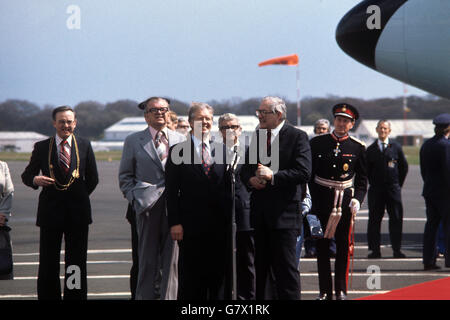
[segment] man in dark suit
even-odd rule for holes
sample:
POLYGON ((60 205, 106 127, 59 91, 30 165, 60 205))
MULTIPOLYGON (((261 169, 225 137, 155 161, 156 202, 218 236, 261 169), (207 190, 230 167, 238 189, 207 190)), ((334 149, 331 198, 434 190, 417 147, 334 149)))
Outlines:
POLYGON ((62 106, 53 110, 53 124, 56 130, 56 135, 46 140, 36 143, 29 163, 22 175, 22 180, 24 184, 35 189, 42 187, 39 200, 36 225, 40 227, 40 246, 38 280, 37 287, 38 299, 61 299, 60 275, 60 260, 61 242, 63 235, 65 242, 65 266, 64 299, 87 299, 87 275, 86 268, 88 237, 88 225, 92 223, 90 201, 89 196, 93 191, 98 183, 98 176, 94 153, 88 140, 76 137, 73 133, 77 123, 75 113, 69 106, 62 106))
POLYGON ((336 300, 345 300, 347 292, 346 277, 348 273, 349 237, 350 227, 364 199, 367 188, 367 175, 366 170, 365 147, 363 143, 352 137, 348 133, 353 127, 359 116, 358 111, 351 104, 342 103, 334 106, 332 110, 334 117, 334 129, 332 133, 314 137, 310 142, 312 157, 312 178, 309 184, 312 200, 312 212, 317 214, 324 229, 324 239, 317 239, 317 261, 319 277, 319 286, 320 292, 318 300, 332 300, 332 292, 333 288, 332 281, 330 258, 329 241, 335 236, 336 246, 335 275, 335 286, 336 300))
POLYGON ((235 208, 236 224, 237 228, 236 233, 236 256, 237 300, 255 300, 255 274, 254 257, 255 253, 254 236, 254 230, 250 224, 250 193, 240 179, 240 172, 242 168, 245 155, 245 145, 240 143, 239 138, 242 132, 239 119, 236 115, 229 113, 221 115, 218 121, 219 128, 224 142, 227 148, 227 163, 233 164, 234 153, 237 153, 237 165, 235 171, 235 208))
POLYGON ((230 297, 223 294, 226 273, 229 262, 230 250, 229 245, 230 241, 231 203, 229 178, 226 173, 225 152, 225 145, 210 142, 210 132, 213 121, 213 108, 205 103, 193 103, 188 112, 188 120, 192 129, 192 133, 185 142, 176 145, 170 149, 165 172, 166 178, 167 206, 170 231, 173 239, 179 241, 179 283, 178 300, 215 300, 230 297))
POLYGON ((438 115, 433 121, 435 127, 435 135, 423 144, 420 151, 420 167, 421 173, 424 183, 422 195, 425 199, 427 221, 425 225, 423 245, 423 258, 424 270, 433 270, 441 268, 436 263, 437 254, 438 254, 436 245, 438 225, 442 221, 444 232, 444 237, 446 245, 444 254, 445 258, 445 266, 450 268, 450 166, 450 113, 438 115))
POLYGON ((286 123, 286 106, 283 100, 277 97, 264 97, 256 113, 260 123, 259 128, 254 134, 246 157, 248 161, 241 170, 241 178, 243 183, 252 189, 251 200, 251 222, 255 229, 255 235, 256 299, 265 299, 266 286, 269 273, 273 273, 274 282, 278 299, 300 299, 300 280, 296 260, 296 241, 302 226, 301 204, 302 198, 302 191, 301 184, 307 183, 310 177, 311 169, 311 153, 306 133, 286 123))
POLYGON ((408 164, 401 147, 398 143, 389 139, 389 135, 391 131, 391 126, 389 120, 380 120, 377 125, 376 130, 379 138, 367 148, 366 156, 367 160, 367 170, 369 183, 368 198, 369 216, 367 233, 369 250, 373 251, 368 255, 368 259, 381 258, 380 243, 380 233, 381 223, 386 209, 389 216, 389 232, 394 258, 405 258, 405 256, 401 251, 402 226, 403 216, 403 209, 401 197, 401 189, 404 183, 408 170, 408 164))

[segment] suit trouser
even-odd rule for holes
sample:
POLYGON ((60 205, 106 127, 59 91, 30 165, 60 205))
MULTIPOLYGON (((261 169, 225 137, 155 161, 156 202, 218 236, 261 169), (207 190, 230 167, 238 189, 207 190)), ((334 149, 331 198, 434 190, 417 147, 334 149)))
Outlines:
POLYGON ((131 204, 128 204, 127 212, 126 216, 130 224, 131 230, 131 234, 132 256, 132 266, 130 270, 130 282, 131 300, 135 300, 138 275, 139 258, 138 257, 138 239, 136 223, 136 214, 131 204))
POLYGON ((87 299, 87 273, 86 269, 88 238, 88 225, 85 225, 62 228, 63 229, 40 227, 40 241, 39 264, 37 287, 38 297, 39 300, 61 300, 60 267, 60 255, 62 238, 64 235, 65 247, 65 268, 64 291, 64 300, 78 300, 87 299))
MULTIPOLYGON (((158 279, 158 273, 162 270, 160 294, 161 299, 165 299, 169 283, 174 242, 171 238, 169 230, 165 206, 165 200, 162 196, 149 212, 144 212, 136 215, 136 223, 138 238, 138 258, 139 262, 138 273, 138 277, 136 289, 136 300, 153 300, 158 298, 156 287, 158 279)), ((172 279, 176 280, 176 277, 172 279)))
POLYGON ((236 231, 236 243, 237 285, 237 300, 255 300, 255 271, 254 258, 255 254, 254 231, 236 231))
POLYGON ((450 201, 447 199, 436 200, 425 197, 427 220, 425 226, 423 242, 423 265, 435 265, 438 252, 436 244, 437 240, 437 233, 440 222, 442 221, 444 233, 444 241, 446 245, 444 254, 446 267, 450 267, 450 201))
MULTIPOLYGON (((349 200, 344 198, 342 206, 342 215, 335 232, 336 251, 335 268, 335 291, 337 292, 342 291, 347 293, 347 286, 346 281, 348 262, 349 234, 350 220, 351 215, 349 207, 349 200)), ((330 258, 330 239, 317 239, 317 261, 319 277, 319 288, 321 293, 327 293, 331 296, 332 290, 332 282, 330 258)), ((329 212, 328 215, 319 215, 319 218, 324 229, 327 225, 329 216, 329 212)))
POLYGON ((183 240, 179 242, 179 285, 178 300, 209 300, 230 299, 229 291, 230 283, 225 283, 229 278, 226 273, 229 271, 231 253, 229 249, 229 233, 225 230, 216 230, 213 232, 200 232, 193 234, 184 233, 183 240))
POLYGON ((385 210, 387 210, 389 217, 389 231, 390 239, 393 251, 400 251, 402 235, 403 209, 401 198, 401 189, 399 185, 395 185, 393 186, 386 186, 386 188, 381 190, 372 188, 369 188, 368 195, 369 218, 367 232, 369 250, 376 252, 380 252, 380 229, 385 210))
POLYGON ((270 229, 260 220, 256 226, 255 247, 256 291, 256 300, 266 299, 266 287, 269 275, 271 271, 273 272, 274 284, 278 299, 283 300, 300 300, 300 277, 297 269, 296 256, 296 244, 300 229, 270 229))

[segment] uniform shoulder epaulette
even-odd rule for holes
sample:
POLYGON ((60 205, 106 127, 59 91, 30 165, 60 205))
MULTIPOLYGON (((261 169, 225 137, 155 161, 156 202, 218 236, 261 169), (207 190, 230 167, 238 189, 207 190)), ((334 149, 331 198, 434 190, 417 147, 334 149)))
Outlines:
POLYGON ((350 136, 351 139, 357 142, 365 147, 366 147, 366 144, 362 141, 352 136, 350 136))

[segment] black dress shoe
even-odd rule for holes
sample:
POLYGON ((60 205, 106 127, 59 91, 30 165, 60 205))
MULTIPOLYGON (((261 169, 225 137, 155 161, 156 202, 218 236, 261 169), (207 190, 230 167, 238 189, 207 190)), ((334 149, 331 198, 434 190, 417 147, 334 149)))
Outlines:
POLYGON ((317 255, 315 251, 311 250, 312 251, 306 251, 304 257, 305 258, 313 258, 317 257, 317 255))
POLYGON ((336 300, 347 300, 347 298, 346 294, 342 291, 338 292, 336 294, 336 300))
POLYGON ((375 251, 371 252, 368 256, 369 259, 374 259, 381 258, 381 253, 378 251, 375 251))
POLYGON ((425 265, 424 267, 424 271, 435 270, 437 270, 441 268, 441 267, 435 264, 431 265, 425 265))
POLYGON ((393 256, 395 258, 406 258, 406 255, 400 251, 394 251, 393 256))
POLYGON ((317 296, 316 300, 332 300, 332 294, 324 293, 320 293, 318 297, 317 296))

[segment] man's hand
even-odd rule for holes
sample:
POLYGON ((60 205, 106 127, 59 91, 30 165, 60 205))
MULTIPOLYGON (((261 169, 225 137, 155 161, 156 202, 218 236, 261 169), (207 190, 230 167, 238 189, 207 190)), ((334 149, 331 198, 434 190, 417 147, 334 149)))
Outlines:
POLYGON ((55 183, 55 180, 49 177, 45 176, 35 176, 33 179, 33 184, 37 186, 41 186, 44 187, 52 185, 55 183))
POLYGON ((176 225, 172 226, 170 230, 171 236, 173 240, 179 241, 183 240, 183 228, 181 224, 176 225))
POLYGON ((268 181, 270 181, 272 180, 273 172, 272 170, 265 166, 261 164, 258 164, 258 167, 255 173, 258 178, 268 181))
POLYGON ((251 185, 254 189, 259 190, 264 189, 266 185, 266 180, 261 179, 255 176, 254 176, 249 179, 250 186, 251 185))
POLYGON ((353 198, 350 203, 349 207, 350 207, 353 218, 356 218, 357 213, 360 209, 360 204, 358 200, 354 198, 353 198))
POLYGON ((6 223, 7 216, 5 214, 1 213, 0 214, 0 226, 4 226, 6 223))

